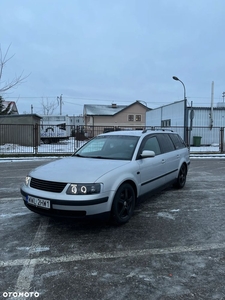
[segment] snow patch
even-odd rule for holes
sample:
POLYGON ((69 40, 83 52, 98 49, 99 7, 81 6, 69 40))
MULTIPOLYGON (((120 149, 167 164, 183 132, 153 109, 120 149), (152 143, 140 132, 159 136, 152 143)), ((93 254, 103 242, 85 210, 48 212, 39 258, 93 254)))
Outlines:
POLYGON ((175 218, 172 214, 165 212, 160 212, 156 215, 159 217, 165 218, 168 219, 175 220, 175 218))

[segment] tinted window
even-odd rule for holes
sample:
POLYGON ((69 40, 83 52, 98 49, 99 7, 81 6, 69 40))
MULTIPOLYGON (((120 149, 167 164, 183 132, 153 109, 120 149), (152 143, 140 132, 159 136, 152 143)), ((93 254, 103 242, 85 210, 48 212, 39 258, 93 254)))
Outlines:
POLYGON ((168 135, 168 134, 164 133, 166 134, 158 134, 157 136, 160 143, 160 147, 161 147, 163 153, 170 152, 175 150, 175 147, 172 141, 168 135))
POLYGON ((182 139, 178 134, 169 134, 170 137, 176 149, 186 148, 184 147, 186 147, 185 143, 182 139))

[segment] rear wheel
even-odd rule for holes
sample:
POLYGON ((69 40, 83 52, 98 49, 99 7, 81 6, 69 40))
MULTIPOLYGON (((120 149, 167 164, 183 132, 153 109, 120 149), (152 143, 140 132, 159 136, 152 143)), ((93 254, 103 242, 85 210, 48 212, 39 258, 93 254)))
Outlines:
POLYGON ((112 209, 111 214, 112 212, 112 220, 114 224, 119 225, 123 224, 129 221, 129 220, 133 214, 134 209, 135 205, 135 195, 133 187, 128 183, 125 183, 120 186, 115 195, 113 202, 112 209))
POLYGON ((181 164, 183 165, 181 166, 177 180, 177 181, 174 185, 174 187, 179 188, 177 189, 182 188, 183 188, 186 182, 187 172, 187 168, 185 164, 181 164))

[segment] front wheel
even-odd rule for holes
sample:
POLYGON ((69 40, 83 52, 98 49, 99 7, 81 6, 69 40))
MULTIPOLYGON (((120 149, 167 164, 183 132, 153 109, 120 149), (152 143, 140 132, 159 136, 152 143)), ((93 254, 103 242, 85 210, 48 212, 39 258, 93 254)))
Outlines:
POLYGON ((129 221, 129 220, 133 214, 134 209, 135 205, 135 195, 133 187, 129 184, 125 183, 120 186, 115 195, 113 202, 112 209, 111 214, 112 212, 112 220, 114 224, 119 225, 123 224, 129 221))
POLYGON ((176 183, 175 182, 174 187, 179 188, 177 189, 182 188, 183 188, 186 182, 187 172, 187 168, 185 164, 182 164, 181 168, 180 169, 176 183))

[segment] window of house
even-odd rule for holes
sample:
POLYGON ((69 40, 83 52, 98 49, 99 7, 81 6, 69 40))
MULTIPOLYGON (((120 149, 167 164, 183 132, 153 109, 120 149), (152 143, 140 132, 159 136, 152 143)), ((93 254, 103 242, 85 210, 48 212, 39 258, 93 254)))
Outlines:
POLYGON ((171 119, 166 119, 168 120, 162 120, 161 123, 161 127, 170 127, 171 125, 171 119))
POLYGON ((141 115, 136 115, 135 118, 136 121, 140 122, 141 120, 141 115))
POLYGON ((128 121, 134 121, 134 115, 128 115, 128 121))

